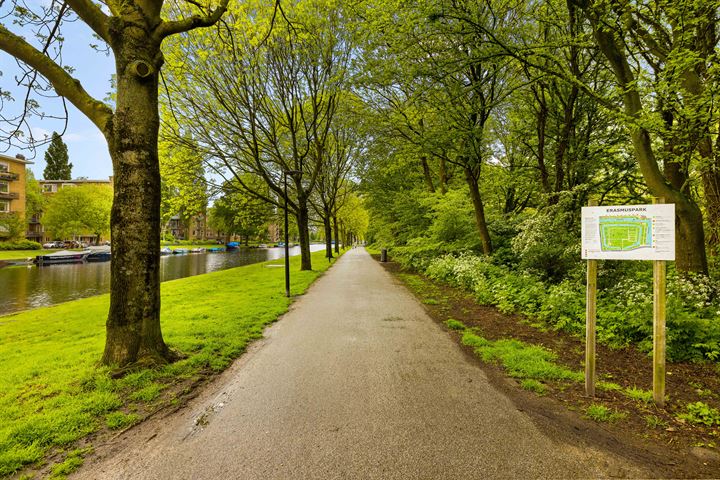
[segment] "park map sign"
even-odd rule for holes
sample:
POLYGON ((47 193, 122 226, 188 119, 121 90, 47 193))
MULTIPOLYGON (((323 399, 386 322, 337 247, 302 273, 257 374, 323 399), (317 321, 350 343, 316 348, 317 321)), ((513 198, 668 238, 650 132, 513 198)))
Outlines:
POLYGON ((655 204, 651 205, 582 207, 582 259, 635 260, 675 260, 675 217, 674 204, 655 204))

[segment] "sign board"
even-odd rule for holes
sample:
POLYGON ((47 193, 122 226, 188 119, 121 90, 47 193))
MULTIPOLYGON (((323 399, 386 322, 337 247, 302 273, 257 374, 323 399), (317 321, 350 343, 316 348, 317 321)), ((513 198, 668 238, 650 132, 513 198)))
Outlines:
POLYGON ((654 204, 646 205, 582 207, 582 259, 635 260, 675 260, 675 204, 654 204))

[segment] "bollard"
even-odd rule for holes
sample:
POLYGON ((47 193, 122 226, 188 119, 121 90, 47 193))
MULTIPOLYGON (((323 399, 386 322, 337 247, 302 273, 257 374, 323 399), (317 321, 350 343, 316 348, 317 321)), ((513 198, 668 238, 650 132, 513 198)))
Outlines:
POLYGON ((381 249, 380 261, 383 262, 387 262, 387 249, 383 248, 384 249, 381 249))

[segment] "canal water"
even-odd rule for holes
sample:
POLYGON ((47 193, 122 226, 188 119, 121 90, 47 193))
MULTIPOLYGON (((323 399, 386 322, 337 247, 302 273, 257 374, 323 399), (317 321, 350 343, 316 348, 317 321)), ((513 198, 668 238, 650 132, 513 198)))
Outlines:
MULTIPOLYGON (((95 263, 65 264, 40 267, 34 266, 11 266, 0 269, 0 315, 46 306, 109 292, 110 288, 110 262, 95 263)), ((177 279, 284 257, 284 248, 242 248, 232 252, 171 255, 161 257, 161 281, 177 279)), ((299 247, 292 247, 289 256, 299 255, 300 251, 299 247)), ((323 249, 325 245, 311 245, 311 252, 323 249)))

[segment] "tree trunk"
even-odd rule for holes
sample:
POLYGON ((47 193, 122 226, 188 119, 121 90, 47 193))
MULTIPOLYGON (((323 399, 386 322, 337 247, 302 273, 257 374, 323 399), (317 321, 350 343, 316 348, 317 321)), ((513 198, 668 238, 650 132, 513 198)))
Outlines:
POLYGON ((301 254, 301 270, 312 270, 312 265, 310 247, 309 224, 309 211, 306 198, 299 195, 298 202, 298 206, 299 208, 296 216, 301 254))
POLYGON ((477 227, 480 235, 484 254, 489 256, 493 252, 491 239, 485 218, 484 205, 479 190, 478 180, 470 169, 466 167, 464 167, 465 178, 469 188, 474 210, 477 227))
POLYGON ((435 193, 435 188, 433 183, 432 176, 426 156, 421 156, 421 162, 423 170, 423 174, 427 188, 430 193, 435 193))
POLYGON ((440 191, 444 196, 447 192, 447 170, 445 158, 441 158, 439 162, 439 175, 440 191))
POLYGON ((117 105, 112 126, 106 134, 113 164, 114 198, 111 213, 111 227, 112 247, 110 308, 106 326, 107 333, 103 363, 123 367, 132 363, 149 364, 164 363, 172 359, 171 352, 164 342, 160 325, 160 177, 158 153, 158 72, 162 62, 159 45, 149 46, 147 38, 136 29, 127 28, 112 33, 116 36, 117 105), (143 79, 130 64, 138 60, 151 67, 143 79))
POLYGON ((323 221, 325 234, 326 246, 326 258, 331 259, 333 258, 332 245, 332 233, 331 214, 327 209, 324 213, 323 221))

